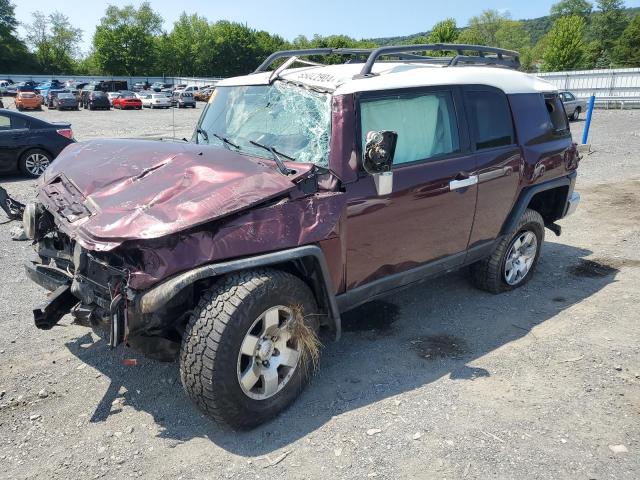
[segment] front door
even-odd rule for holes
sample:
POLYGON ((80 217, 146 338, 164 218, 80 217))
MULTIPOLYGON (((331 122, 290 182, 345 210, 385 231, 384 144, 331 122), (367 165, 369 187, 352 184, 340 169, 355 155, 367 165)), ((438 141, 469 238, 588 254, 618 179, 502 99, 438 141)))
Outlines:
POLYGON ((393 167, 393 190, 391 195, 378 197, 372 176, 363 173, 359 181, 347 187, 348 202, 347 209, 347 288, 351 289, 389 275, 405 271, 432 262, 435 268, 445 270, 462 264, 469 240, 476 204, 477 182, 475 161, 468 148, 469 143, 467 130, 463 121, 463 102, 459 89, 435 88, 396 92, 381 92, 361 94, 359 101, 360 136, 365 139, 367 132, 388 130, 397 132, 398 138, 393 167))

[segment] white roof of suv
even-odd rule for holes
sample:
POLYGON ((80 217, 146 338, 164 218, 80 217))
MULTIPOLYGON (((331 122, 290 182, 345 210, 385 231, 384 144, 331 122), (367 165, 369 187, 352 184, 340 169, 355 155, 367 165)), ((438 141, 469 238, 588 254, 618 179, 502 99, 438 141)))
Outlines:
MULTIPOLYGON (((445 67, 441 65, 405 62, 383 62, 373 65, 372 72, 375 76, 364 78, 354 78, 362 70, 362 64, 357 63, 296 68, 287 69, 280 73, 278 78, 313 88, 318 88, 332 92, 336 95, 348 94, 357 92, 387 90, 424 86, 461 85, 485 85, 497 88, 508 94, 557 92, 557 87, 533 75, 506 68, 490 66, 467 66, 445 67)), ((269 71, 226 79, 219 82, 217 86, 267 85, 273 72, 269 71)))

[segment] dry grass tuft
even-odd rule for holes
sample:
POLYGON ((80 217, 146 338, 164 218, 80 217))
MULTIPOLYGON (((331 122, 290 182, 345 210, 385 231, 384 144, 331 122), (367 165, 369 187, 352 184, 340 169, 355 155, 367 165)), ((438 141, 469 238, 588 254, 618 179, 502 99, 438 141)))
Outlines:
POLYGON ((291 334, 291 340, 297 347, 300 353, 300 365, 308 372, 315 373, 319 365, 320 352, 322 345, 318 337, 317 331, 312 327, 316 322, 307 320, 310 317, 305 317, 303 308, 299 305, 294 305, 290 307, 293 315, 289 325, 289 330, 291 334))

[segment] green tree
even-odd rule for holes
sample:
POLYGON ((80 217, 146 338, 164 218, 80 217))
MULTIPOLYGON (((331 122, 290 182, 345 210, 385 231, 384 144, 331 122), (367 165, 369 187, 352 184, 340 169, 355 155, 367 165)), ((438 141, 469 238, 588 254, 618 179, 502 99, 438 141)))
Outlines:
POLYGON ((96 29, 93 39, 93 46, 96 63, 103 73, 115 75, 147 75, 156 73, 156 37, 161 34, 162 19, 159 14, 153 11, 148 2, 143 2, 137 10, 130 4, 121 8, 111 5, 107 7, 105 15, 96 29))
POLYGON ((583 59, 585 52, 585 44, 583 39, 585 28, 585 20, 578 16, 559 17, 545 39, 546 46, 542 58, 542 71, 562 71, 576 69, 582 66, 583 59))
POLYGON ((14 6, 9 0, 0 0, 0 71, 4 73, 29 73, 35 70, 35 60, 25 44, 18 36, 16 30, 19 24, 15 17, 14 6))
POLYGON ((164 73, 170 73, 176 75, 187 76, 208 75, 210 68, 206 63, 207 55, 203 51, 206 47, 211 28, 207 19, 196 14, 188 15, 183 12, 178 20, 174 23, 172 31, 157 38, 158 70, 164 73))
POLYGON ((613 48, 628 24, 629 20, 624 8, 624 0, 597 0, 598 10, 592 19, 591 36, 595 39, 601 42, 603 50, 609 55, 611 55, 613 48))
POLYGON ((457 39, 457 43, 484 45, 516 50, 523 50, 531 47, 531 38, 521 22, 511 20, 509 13, 502 14, 495 10, 485 10, 481 15, 471 18, 468 28, 462 31, 457 39))
POLYGON ((428 43, 455 43, 459 34, 456 22, 453 18, 448 18, 435 24, 428 36, 428 43))
POLYGON ((79 53, 79 47, 82 37, 82 31, 72 26, 68 18, 60 12, 56 11, 48 15, 37 11, 32 14, 33 22, 28 27, 27 40, 34 50, 36 59, 42 72, 55 74, 66 73, 73 73, 76 65, 76 58, 79 53))
POLYGON ((586 0, 562 0, 552 6, 550 12, 552 17, 573 16, 580 16, 587 21, 593 9, 593 4, 586 0))
POLYGON ((614 48, 613 53, 613 59, 618 66, 625 67, 640 67, 640 15, 636 15, 626 28, 614 48))

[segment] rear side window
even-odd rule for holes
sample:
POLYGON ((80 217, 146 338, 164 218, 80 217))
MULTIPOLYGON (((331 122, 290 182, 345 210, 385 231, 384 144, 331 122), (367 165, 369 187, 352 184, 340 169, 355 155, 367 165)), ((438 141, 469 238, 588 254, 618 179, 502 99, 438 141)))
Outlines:
POLYGON ((28 128, 29 123, 28 119, 20 117, 15 116, 11 116, 11 128, 14 129, 21 129, 28 128))
POLYGON ((8 130, 11 128, 11 124, 10 120, 7 116, 1 115, 0 116, 0 130, 8 130))
POLYGON ((506 96, 502 93, 491 91, 466 91, 465 96, 465 102, 467 106, 470 125, 474 140, 476 150, 479 150, 511 145, 515 143, 511 113, 506 96))
POLYGON ((445 155, 459 151, 459 137, 456 117, 451 94, 447 92, 434 93, 416 96, 399 96, 381 99, 363 100, 360 107, 362 147, 364 151, 367 133, 371 131, 397 131, 398 137, 394 160, 394 165, 428 159, 445 155))
POLYGON ((569 129, 568 119, 563 105, 558 95, 545 95, 545 103, 548 114, 555 133, 562 133, 568 131, 569 129))

